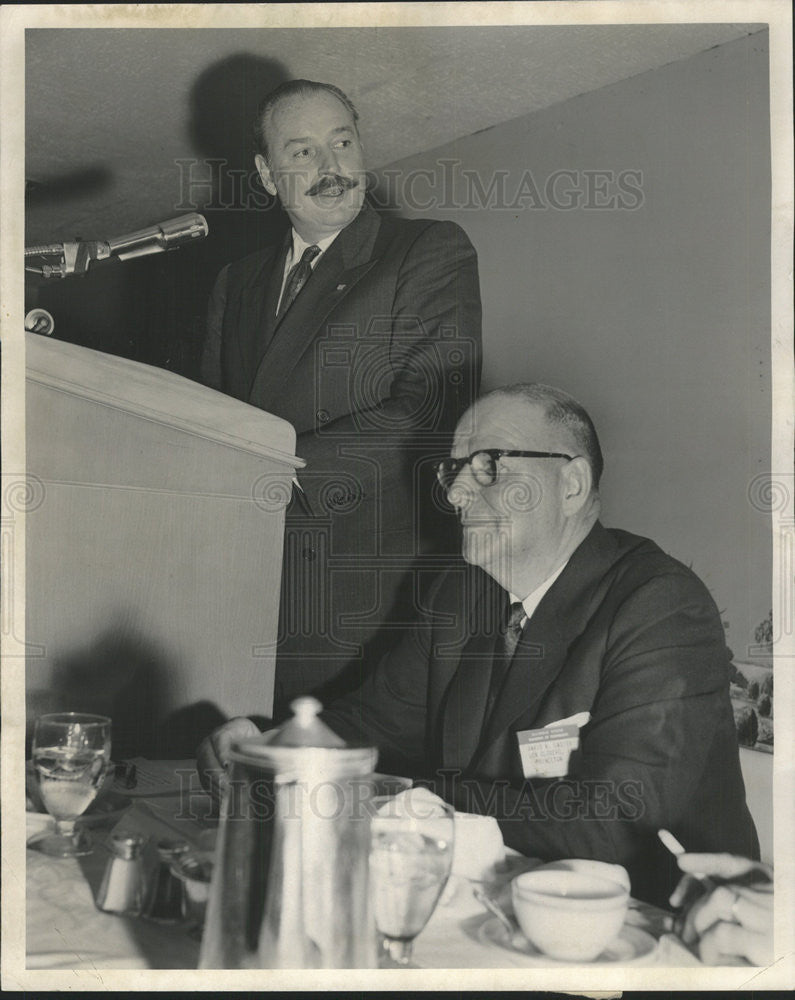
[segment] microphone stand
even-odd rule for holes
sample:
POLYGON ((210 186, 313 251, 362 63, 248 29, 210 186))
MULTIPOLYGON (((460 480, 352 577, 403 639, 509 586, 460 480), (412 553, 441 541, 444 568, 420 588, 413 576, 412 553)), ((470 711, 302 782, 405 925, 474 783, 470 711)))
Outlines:
POLYGON ((24 270, 47 277, 65 277, 72 274, 86 274, 91 261, 108 259, 111 255, 110 244, 97 241, 77 241, 25 248, 24 254, 26 262, 24 270), (27 263, 29 257, 59 257, 55 263, 43 262, 36 266, 27 263))
POLYGON ((86 273, 92 260, 104 260, 116 255, 120 260, 176 249, 195 239, 207 236, 208 230, 206 219, 200 214, 189 214, 107 241, 77 241, 35 246, 25 248, 25 270, 46 277, 64 277, 74 274, 82 275, 86 273), (55 262, 28 263, 28 258, 56 257, 55 262))
MULTIPOLYGON (((103 260, 115 256, 122 260, 177 249, 191 241, 208 236, 208 227, 205 217, 193 212, 120 237, 105 241, 75 241, 32 246, 24 249, 25 271, 48 278, 57 277, 62 278, 73 274, 82 275, 86 273, 92 261, 103 260), (35 264, 27 261, 34 258, 54 258, 50 261, 42 260, 35 264)), ((54 319, 45 309, 34 309, 25 316, 25 327, 28 331, 50 335, 54 329, 54 319)))

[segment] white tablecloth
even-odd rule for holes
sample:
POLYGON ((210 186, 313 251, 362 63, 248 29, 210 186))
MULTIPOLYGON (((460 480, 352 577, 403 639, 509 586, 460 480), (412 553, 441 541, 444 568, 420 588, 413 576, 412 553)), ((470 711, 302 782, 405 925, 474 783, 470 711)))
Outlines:
MULTIPOLYGON (((181 796, 166 795, 144 800, 133 799, 129 808, 120 815, 110 816, 104 823, 89 825, 95 843, 94 854, 80 858, 52 858, 32 850, 26 850, 26 948, 28 969, 100 969, 104 968, 161 969, 197 968, 199 944, 188 935, 188 928, 182 925, 166 926, 139 919, 105 913, 96 907, 95 900, 105 867, 110 857, 106 844, 110 834, 117 825, 153 838, 178 837, 199 846, 215 824, 188 819, 174 819, 180 812, 181 796)), ((28 813, 26 817, 28 839, 53 823, 47 816, 28 813)), ((152 864, 156 857, 150 845, 148 860, 152 864)))
MULTIPOLYGON (((105 842, 114 824, 152 836, 180 836, 192 843, 206 843, 214 821, 173 818, 180 814, 180 796, 165 795, 133 801, 126 813, 93 830, 97 845, 93 855, 78 859, 55 859, 27 850, 27 969, 196 969, 200 947, 183 925, 158 925, 145 920, 109 915, 97 909, 94 901, 108 856, 105 842)), ((493 919, 473 896, 470 882, 456 878, 414 945, 414 961, 418 967, 461 969, 518 968, 535 964, 521 953, 481 941, 483 923, 493 919)), ((664 966, 698 965, 696 959, 672 936, 664 933, 661 911, 634 902, 628 920, 661 940, 658 949, 648 961, 664 966)), ((50 822, 46 816, 27 814, 28 837, 50 822)), ((196 813, 201 800, 194 794, 191 801, 196 813)))

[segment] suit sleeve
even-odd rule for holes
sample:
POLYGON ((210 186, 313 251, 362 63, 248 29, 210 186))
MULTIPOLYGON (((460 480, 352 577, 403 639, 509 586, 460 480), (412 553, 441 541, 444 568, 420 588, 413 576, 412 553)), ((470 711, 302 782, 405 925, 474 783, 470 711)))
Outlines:
MULTIPOLYGON (((350 413, 326 425, 319 434, 311 430, 298 436, 296 452, 307 461, 307 468, 327 471, 339 468, 335 443, 345 434, 367 435, 368 430, 382 436, 386 431, 398 449, 424 432, 451 432, 460 416, 478 394, 481 365, 481 310, 477 255, 465 232, 454 223, 436 222, 423 229, 405 252, 397 277, 390 315, 367 317, 369 340, 389 343, 388 357, 379 354, 378 368, 369 379, 353 380, 350 390, 350 413), (372 395, 380 380, 390 383, 388 393, 374 404, 372 395), (458 354, 449 349, 453 341, 458 354)), ((317 500, 309 476, 306 487, 311 506, 316 510, 317 500)))
MULTIPOLYGON (((427 776, 434 766, 429 748, 435 741, 434 721, 428 714, 428 702, 432 649, 445 639, 432 625, 440 595, 448 586, 448 574, 441 573, 428 589, 424 610, 398 643, 382 658, 375 670, 370 671, 361 687, 337 699, 321 713, 322 719, 346 740, 363 741, 376 745, 379 750, 378 769, 414 777, 427 776)), ((455 622, 451 627, 451 637, 458 635, 455 622)))
POLYGON ((418 622, 382 660, 360 688, 336 700, 321 713, 321 719, 348 742, 364 742, 377 746, 379 751, 378 766, 380 770, 413 776, 427 772, 426 749, 426 716, 430 631, 418 622))
POLYGON ((200 374, 202 384, 222 392, 222 380, 221 357, 223 317, 226 303, 228 265, 220 271, 210 297, 208 308, 206 336, 202 356, 200 374))
POLYGON ((565 857, 596 858, 630 867, 634 893, 663 903, 675 877, 673 862, 657 842, 656 831, 662 827, 672 830, 691 850, 725 850, 753 855, 757 849, 752 827, 748 827, 728 690, 727 657, 719 616, 708 594, 694 577, 672 574, 656 577, 631 594, 618 610, 607 638, 600 683, 589 724, 581 731, 581 748, 572 755, 567 779, 529 779, 519 786, 497 789, 492 782, 463 781, 452 794, 458 808, 473 810, 472 793, 498 817, 506 844, 525 854, 552 860, 565 857))

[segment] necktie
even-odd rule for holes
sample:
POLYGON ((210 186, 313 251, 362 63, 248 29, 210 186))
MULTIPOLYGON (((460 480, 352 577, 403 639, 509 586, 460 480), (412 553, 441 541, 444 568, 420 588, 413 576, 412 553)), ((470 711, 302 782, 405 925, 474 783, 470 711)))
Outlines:
POLYGON ((504 679, 512 660, 521 636, 523 623, 527 617, 522 602, 516 602, 510 605, 510 611, 502 633, 498 639, 493 657, 490 683, 485 714, 485 719, 488 719, 495 703, 504 679))
POLYGON ((278 313, 279 319, 285 314, 304 286, 312 273, 311 263, 321 252, 317 245, 311 245, 305 249, 300 261, 291 268, 287 278, 278 313))

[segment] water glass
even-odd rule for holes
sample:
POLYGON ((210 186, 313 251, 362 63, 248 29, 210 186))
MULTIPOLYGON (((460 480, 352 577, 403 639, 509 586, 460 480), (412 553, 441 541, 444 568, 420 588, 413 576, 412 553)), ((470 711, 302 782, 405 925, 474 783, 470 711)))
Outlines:
POLYGON ((371 823, 370 879, 373 909, 376 927, 382 938, 381 966, 404 967, 410 965, 413 941, 430 919, 450 875, 453 853, 454 827, 454 809, 440 800, 434 803, 414 802, 402 796, 395 798, 373 799, 374 813, 371 823))
POLYGON ((95 799, 108 771, 111 751, 111 720, 103 716, 70 712, 40 716, 35 722, 32 756, 41 798, 47 811, 55 820, 55 833, 35 838, 28 843, 29 847, 55 857, 74 857, 90 854, 93 848, 88 830, 74 826, 76 821, 95 799))

